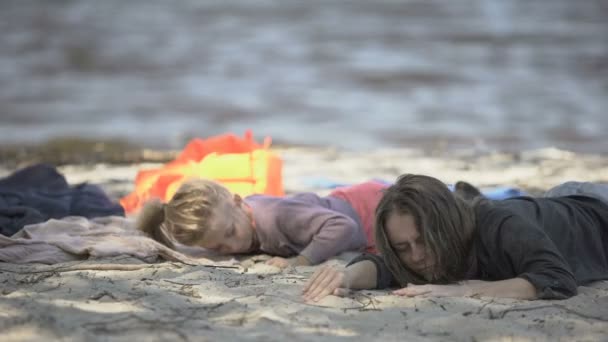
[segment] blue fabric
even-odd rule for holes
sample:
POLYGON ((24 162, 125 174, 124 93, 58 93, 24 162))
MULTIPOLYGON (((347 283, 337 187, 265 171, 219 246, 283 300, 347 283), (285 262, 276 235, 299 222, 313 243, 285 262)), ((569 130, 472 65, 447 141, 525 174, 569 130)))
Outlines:
POLYGON ((0 180, 0 234, 11 236, 25 226, 31 224, 40 223, 52 218, 58 219, 68 216, 81 216, 89 218, 114 215, 119 216, 124 216, 124 210, 119 204, 114 202, 106 195, 102 189, 95 185, 84 183, 70 187, 65 178, 53 166, 42 164, 37 164, 17 171, 7 177, 0 180))
POLYGON ((323 189, 334 189, 340 187, 351 185, 350 183, 340 182, 335 181, 328 178, 322 177, 307 177, 301 180, 305 185, 312 188, 323 189))
POLYGON ((555 197, 577 195, 583 195, 597 198, 604 202, 608 203, 608 184, 585 182, 569 181, 552 188, 545 193, 542 197, 555 197))
POLYGON ((481 191, 484 196, 492 200, 501 200, 515 197, 524 196, 529 196, 525 191, 512 187, 506 187, 502 186, 500 187, 486 188, 482 188, 481 191))
MULTIPOLYGON (((513 187, 499 186, 501 187, 484 188, 480 189, 483 195, 489 199, 494 200, 500 200, 515 197, 529 195, 524 191, 513 187)), ((353 185, 345 182, 339 182, 323 177, 309 177, 302 180, 306 185, 310 187, 322 189, 332 189, 344 186, 353 185)), ((373 179, 373 180, 390 186, 393 183, 380 179, 373 179)), ((448 185, 451 191, 454 191, 454 185, 448 185)))

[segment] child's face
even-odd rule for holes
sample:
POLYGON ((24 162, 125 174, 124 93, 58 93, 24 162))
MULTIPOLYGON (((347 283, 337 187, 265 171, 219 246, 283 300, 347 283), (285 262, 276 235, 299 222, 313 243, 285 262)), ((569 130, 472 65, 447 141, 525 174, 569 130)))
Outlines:
POLYGON ((254 236, 255 232, 253 228, 252 218, 241 199, 237 194, 234 199, 221 203, 216 210, 215 218, 210 230, 204 235, 203 241, 199 242, 201 247, 214 251, 220 254, 236 254, 253 252, 254 236))

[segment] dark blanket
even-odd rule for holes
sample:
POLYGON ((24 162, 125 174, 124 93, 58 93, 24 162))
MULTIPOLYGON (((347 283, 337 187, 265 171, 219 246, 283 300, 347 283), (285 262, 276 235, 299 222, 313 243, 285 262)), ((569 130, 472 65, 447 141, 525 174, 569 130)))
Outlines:
POLYGON ((97 186, 86 183, 70 186, 64 177, 51 165, 39 164, 24 168, 15 172, 9 176, 0 180, 0 234, 11 236, 25 226, 31 224, 40 223, 52 218, 57 219, 69 216, 81 216, 89 218, 114 215, 124 216, 124 210, 118 203, 114 202, 97 186))

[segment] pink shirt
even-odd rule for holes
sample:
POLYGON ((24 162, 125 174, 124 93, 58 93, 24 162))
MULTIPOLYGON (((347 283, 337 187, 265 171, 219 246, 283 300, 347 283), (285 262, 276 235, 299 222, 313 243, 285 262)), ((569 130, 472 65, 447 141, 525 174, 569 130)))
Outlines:
POLYGON ((375 210, 383 194, 383 190, 389 185, 374 181, 367 182, 355 185, 342 187, 336 189, 329 195, 344 200, 350 204, 359 216, 365 234, 367 238, 366 252, 371 253, 376 253, 374 233, 375 210))

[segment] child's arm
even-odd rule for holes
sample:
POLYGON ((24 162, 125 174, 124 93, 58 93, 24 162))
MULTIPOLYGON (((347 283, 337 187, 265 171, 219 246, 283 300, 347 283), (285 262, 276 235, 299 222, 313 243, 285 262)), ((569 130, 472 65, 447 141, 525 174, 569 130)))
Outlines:
POLYGON ((275 236, 282 236, 279 241, 267 245, 278 246, 292 253, 276 253, 276 255, 285 257, 294 252, 302 258, 294 261, 299 263, 307 261, 313 266, 345 251, 359 251, 366 247, 367 239, 360 224, 352 218, 338 211, 326 208, 326 200, 315 195, 304 193, 296 199, 285 199, 272 209, 276 214, 276 226, 279 231, 275 236))
POLYGON ((366 245, 366 237, 363 231, 355 221, 349 217, 338 213, 323 210, 313 219, 310 227, 317 232, 311 236, 309 244, 298 254, 308 260, 313 265, 318 264, 336 255, 349 250, 353 251, 362 250, 366 245))

